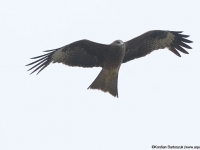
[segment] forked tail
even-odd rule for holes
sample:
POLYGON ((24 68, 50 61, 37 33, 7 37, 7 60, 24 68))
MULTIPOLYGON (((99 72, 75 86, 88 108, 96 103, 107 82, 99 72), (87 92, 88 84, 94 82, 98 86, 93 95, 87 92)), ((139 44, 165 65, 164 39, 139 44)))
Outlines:
POLYGON ((103 68, 97 77, 93 82, 88 88, 89 89, 96 89, 101 90, 105 92, 108 92, 115 97, 118 97, 117 80, 118 82, 118 70, 117 72, 115 71, 111 71, 104 69, 103 68))

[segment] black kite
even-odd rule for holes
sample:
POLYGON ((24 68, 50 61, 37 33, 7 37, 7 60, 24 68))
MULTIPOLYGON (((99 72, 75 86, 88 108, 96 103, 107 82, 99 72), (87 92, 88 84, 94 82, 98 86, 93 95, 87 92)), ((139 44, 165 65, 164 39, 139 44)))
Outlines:
POLYGON ((192 43, 192 41, 185 39, 190 36, 181 34, 183 32, 168 31, 154 30, 145 33, 137 37, 126 42, 120 41, 122 40, 117 40, 108 45, 97 43, 87 40, 83 40, 77 41, 57 49, 50 50, 44 51, 49 53, 43 55, 31 58, 32 59, 39 59, 35 61, 27 65, 27 66, 35 64, 34 66, 29 69, 30 70, 34 69, 31 74, 38 70, 38 73, 48 66, 51 62, 56 63, 62 63, 69 66, 88 67, 102 67, 102 69, 98 76, 88 88, 93 89, 98 89, 103 91, 108 92, 115 97, 118 96, 117 84, 118 78, 118 74, 121 64, 127 62, 131 60, 145 56, 155 50, 167 48, 172 52, 178 56, 181 57, 178 51, 188 54, 188 53, 184 48, 192 49, 191 47, 184 43, 192 43))

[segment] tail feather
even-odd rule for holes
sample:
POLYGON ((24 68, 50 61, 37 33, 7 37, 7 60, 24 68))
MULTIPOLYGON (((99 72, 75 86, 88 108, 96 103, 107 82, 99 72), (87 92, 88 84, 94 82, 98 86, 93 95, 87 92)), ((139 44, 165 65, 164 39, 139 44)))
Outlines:
POLYGON ((104 69, 103 68, 97 77, 93 82, 88 88, 89 89, 97 89, 101 90, 105 92, 108 92, 115 97, 118 97, 117 80, 118 82, 118 72, 114 72, 104 69))

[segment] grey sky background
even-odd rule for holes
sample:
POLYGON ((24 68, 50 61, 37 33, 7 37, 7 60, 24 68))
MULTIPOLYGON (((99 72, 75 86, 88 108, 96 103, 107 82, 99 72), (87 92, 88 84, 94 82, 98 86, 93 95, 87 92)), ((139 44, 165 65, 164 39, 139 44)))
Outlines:
POLYGON ((2 1, 0 7, 1 72, 0 89, 1 93, 0 108, 0 150, 42 150, 46 149, 51 150, 109 150, 113 149, 117 150, 150 149, 152 145, 199 145, 200 137, 200 90, 200 58, 199 40, 200 14, 200 1, 172 0, 163 1, 155 0, 148 1, 124 0, 103 0, 99 1, 85 0, 61 1, 46 0, 40 1, 34 0, 2 1), (189 39, 195 42, 189 45, 194 49, 188 51, 189 55, 181 53, 182 57, 178 57, 167 49, 156 51, 145 57, 131 61, 122 65, 119 73, 118 86, 119 98, 113 98, 110 94, 95 90, 86 90, 100 72, 101 68, 87 68, 70 67, 60 64, 51 64, 38 75, 29 75, 28 68, 24 66, 31 62, 29 58, 43 54, 42 51, 57 48, 78 40, 87 39, 101 43, 109 44, 117 39, 127 41, 149 30, 161 30, 184 31, 183 34, 190 35, 189 39))

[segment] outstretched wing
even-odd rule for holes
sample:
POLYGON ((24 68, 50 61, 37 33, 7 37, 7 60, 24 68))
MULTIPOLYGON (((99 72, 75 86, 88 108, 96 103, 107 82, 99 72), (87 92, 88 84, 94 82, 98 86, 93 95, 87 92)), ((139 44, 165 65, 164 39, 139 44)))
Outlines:
POLYGON ((192 43, 192 41, 185 39, 190 36, 181 34, 179 34, 183 32, 169 31, 154 30, 145 33, 133 39, 126 42, 125 43, 126 47, 126 51, 125 56, 123 62, 124 63, 131 60, 145 56, 155 50, 167 48, 172 52, 178 56, 181 57, 181 56, 178 51, 188 54, 188 53, 184 48, 192 49, 191 48, 191 47, 184 43, 192 43))
POLYGON ((37 74, 50 64, 51 62, 56 63, 62 63, 70 66, 89 67, 98 67, 103 66, 103 61, 105 53, 105 52, 109 50, 110 45, 106 45, 97 43, 87 40, 79 40, 81 41, 77 41, 70 44, 57 49, 44 51, 49 53, 43 55, 31 58, 32 59, 37 59, 37 60, 25 66, 33 65, 35 65, 28 70, 33 70, 31 73, 31 74, 38 70, 38 72, 37 74))

